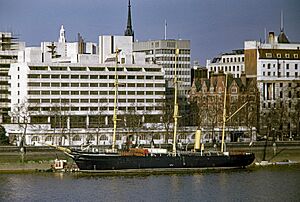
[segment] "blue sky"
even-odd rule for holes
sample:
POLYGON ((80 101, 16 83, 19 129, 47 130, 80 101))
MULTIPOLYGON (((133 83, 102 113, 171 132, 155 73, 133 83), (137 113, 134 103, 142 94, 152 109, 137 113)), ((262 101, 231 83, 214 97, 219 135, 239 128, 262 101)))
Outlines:
MULTIPOLYGON (((132 8, 132 21, 136 39, 140 41, 151 39, 164 39, 164 23, 167 19, 167 32, 168 38, 177 39, 191 39, 192 60, 199 60, 204 66, 206 59, 212 58, 220 53, 242 48, 245 40, 264 40, 264 29, 278 33, 280 29, 280 11, 284 11, 284 22, 285 32, 291 41, 300 42, 300 0, 295 0, 131 0, 132 8)), ((64 25, 68 41, 74 41, 79 31, 86 41, 98 42, 98 36, 103 34, 116 35, 123 35, 126 26, 127 16, 127 0, 0 0, 0 31, 12 31, 19 35, 20 41, 25 41, 28 46, 39 45, 41 41, 58 41, 60 25, 64 25)))

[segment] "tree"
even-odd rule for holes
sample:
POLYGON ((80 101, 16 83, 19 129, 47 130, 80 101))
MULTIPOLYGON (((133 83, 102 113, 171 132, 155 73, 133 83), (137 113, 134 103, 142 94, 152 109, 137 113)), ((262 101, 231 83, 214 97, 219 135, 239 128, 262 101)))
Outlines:
POLYGON ((9 144, 9 139, 6 135, 6 131, 5 128, 1 125, 0 126, 0 145, 5 145, 9 144))
POLYGON ((21 135, 19 145, 21 149, 22 150, 23 150, 25 145, 26 145, 26 137, 28 125, 30 124, 30 117, 35 113, 33 112, 36 105, 32 105, 34 104, 28 102, 26 98, 25 98, 21 103, 14 105, 12 112, 13 123, 17 123, 19 126, 19 128, 23 130, 21 135))
POLYGON ((125 125, 132 134, 135 135, 136 138, 135 139, 137 140, 139 136, 139 132, 142 128, 143 124, 142 117, 142 115, 137 112, 135 105, 134 106, 133 104, 124 116, 124 123, 125 125))
POLYGON ((168 140, 170 136, 171 123, 172 124, 174 120, 173 118, 174 112, 174 106, 172 100, 167 98, 166 97, 165 102, 161 103, 163 105, 161 106, 162 112, 162 121, 164 129, 165 129, 164 140, 165 143, 168 143, 168 140))

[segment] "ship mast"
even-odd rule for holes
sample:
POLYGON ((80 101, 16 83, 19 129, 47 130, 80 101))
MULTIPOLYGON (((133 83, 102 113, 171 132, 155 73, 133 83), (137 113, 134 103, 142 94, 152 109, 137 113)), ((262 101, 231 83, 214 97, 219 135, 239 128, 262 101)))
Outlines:
POLYGON ((115 152, 116 138, 117 121, 117 103, 118 87, 118 76, 117 72, 118 64, 118 55, 120 51, 119 49, 116 49, 115 62, 116 60, 115 69, 115 80, 114 84, 115 88, 114 101, 114 107, 113 122, 114 126, 113 131, 113 138, 112 151, 115 152))
POLYGON ((179 49, 176 48, 175 53, 175 59, 174 76, 174 85, 175 89, 174 100, 174 117, 173 115, 174 121, 174 126, 173 143, 173 152, 172 152, 175 157, 176 155, 176 145, 177 139, 176 141, 177 135, 177 129, 178 115, 178 111, 177 94, 178 88, 177 71, 177 60, 179 53, 179 49))
POLYGON ((221 152, 224 152, 224 147, 225 131, 226 115, 226 104, 227 88, 227 75, 225 72, 225 76, 224 91, 224 98, 223 113, 223 121, 222 136, 221 148, 221 152))

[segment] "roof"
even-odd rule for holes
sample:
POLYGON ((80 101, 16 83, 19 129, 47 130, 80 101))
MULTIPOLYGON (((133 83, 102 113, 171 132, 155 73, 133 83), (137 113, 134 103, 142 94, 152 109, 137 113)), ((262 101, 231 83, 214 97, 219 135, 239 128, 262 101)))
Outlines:
POLYGON ((287 37, 283 31, 281 31, 278 37, 278 43, 290 43, 287 37))

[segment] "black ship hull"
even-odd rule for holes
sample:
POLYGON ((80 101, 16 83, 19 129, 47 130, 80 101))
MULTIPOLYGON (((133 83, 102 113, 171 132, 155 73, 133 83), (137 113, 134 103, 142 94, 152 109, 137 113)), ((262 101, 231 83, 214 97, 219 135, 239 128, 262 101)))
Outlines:
POLYGON ((253 153, 234 154, 226 155, 216 155, 218 154, 210 155, 182 154, 175 156, 168 155, 144 156, 124 156, 116 154, 103 154, 81 153, 73 153, 73 158, 77 165, 80 170, 109 170, 132 169, 140 169, 163 168, 232 168, 245 167, 253 163, 255 157, 253 153))

